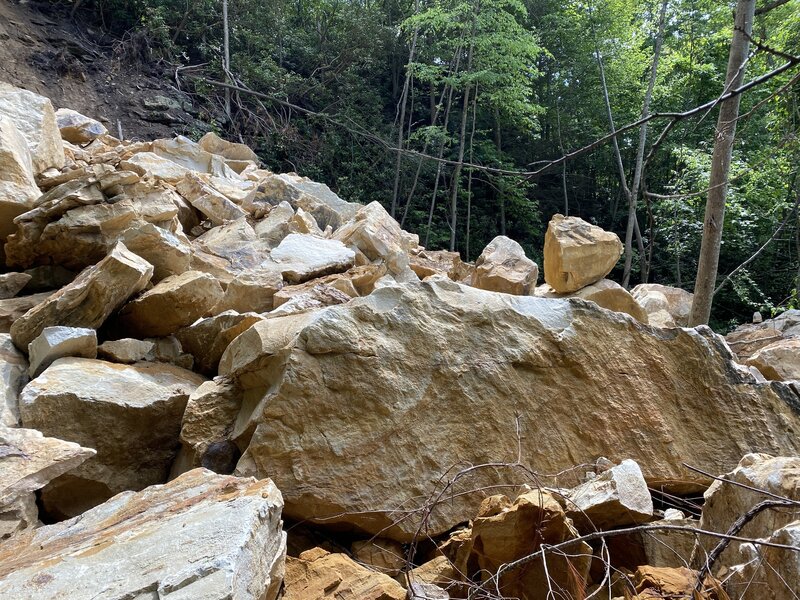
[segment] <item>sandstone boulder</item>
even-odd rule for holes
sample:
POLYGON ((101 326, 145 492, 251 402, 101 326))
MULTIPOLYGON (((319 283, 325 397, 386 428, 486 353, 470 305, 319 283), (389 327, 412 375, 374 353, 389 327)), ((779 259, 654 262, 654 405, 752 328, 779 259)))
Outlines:
POLYGON ((221 299, 215 309, 215 313, 233 310, 240 313, 251 312, 263 313, 271 310, 274 305, 274 296, 283 286, 283 279, 281 271, 277 268, 272 267, 254 268, 245 270, 236 275, 228 284, 221 299))
MULTIPOLYGON (((797 551, 752 544, 742 544, 739 558, 744 562, 733 568, 731 576, 725 583, 731 600, 794 600, 800 587, 800 555, 797 551)), ((800 548, 800 520, 795 520, 766 537, 764 541, 773 544, 800 548)))
POLYGON ((122 241, 128 249, 153 265, 154 271, 152 279, 156 283, 172 275, 179 275, 190 269, 192 248, 183 234, 177 234, 151 223, 144 223, 138 226, 128 229, 122 234, 122 241))
POLYGON ((194 271, 188 271, 179 275, 170 276, 124 306, 119 314, 120 325, 135 337, 160 337, 170 335, 200 318, 210 316, 222 298, 224 293, 218 281, 210 275, 194 271))
POLYGON ((350 548, 355 560, 378 572, 386 574, 393 577, 397 576, 406 564, 406 554, 402 545, 395 541, 386 539, 376 538, 375 539, 354 541, 350 548))
POLYGON ((647 484, 637 463, 631 460, 625 460, 593 479, 569 491, 566 504, 567 513, 579 528, 587 532, 641 523, 651 520, 653 515, 653 502, 647 484))
POLYGON ((215 225, 220 225, 226 222, 245 217, 247 213, 221 193, 206 183, 194 173, 189 172, 177 185, 176 189, 187 201, 215 225))
POLYGON ((296 212, 288 202, 283 201, 275 206, 270 206, 270 209, 266 216, 255 224, 255 231, 259 238, 265 241, 269 248, 274 248, 290 233, 297 233, 293 220, 296 212))
POLYGON ((13 220, 31 208, 34 202, 41 194, 34 179, 31 157, 26 140, 17 129, 12 120, 0 114, 0 238, 5 238, 16 230, 13 220))
POLYGON ((28 363, 25 357, 14 345, 9 334, 0 334, 0 425, 11 427, 19 426, 19 417, 18 400, 19 394, 24 386, 28 381, 28 363))
POLYGON ((60 108, 55 113, 56 120, 62 139, 75 144, 84 144, 108 133, 107 129, 103 124, 98 121, 73 110, 65 108, 60 108))
POLYGON ((526 257, 522 246, 513 240, 504 236, 497 236, 483 251, 475 263, 476 268, 472 276, 471 285, 478 288, 492 291, 517 295, 532 295, 538 278, 538 264, 526 257))
POLYGON ((45 328, 40 335, 29 344, 28 353, 30 362, 29 373, 30 377, 34 378, 38 376, 58 358, 71 357, 97 358, 97 336, 95 330, 83 328, 56 326, 45 328))
POLYGON ((148 283, 153 271, 153 266, 127 250, 122 243, 118 243, 107 256, 96 265, 85 269, 74 281, 43 301, 14 322, 11 328, 11 337, 17 347, 25 351, 30 343, 47 327, 58 325, 96 329, 132 295, 142 290, 148 283))
POLYGON ((462 261, 458 252, 451 252, 443 250, 433 251, 419 248, 411 251, 409 266, 417 275, 421 279, 433 275, 444 275, 455 281, 469 281, 474 270, 474 265, 462 261))
POLYGON ((9 332, 13 323, 19 319, 29 311, 51 296, 52 292, 41 293, 17 297, 0 301, 0 332, 5 333, 9 332))
POLYGON ((129 366, 82 358, 64 358, 56 361, 42 374, 27 385, 20 394, 20 412, 23 426, 38 429, 45 434, 80 443, 97 450, 96 456, 68 474, 53 481, 42 492, 42 503, 50 514, 72 517, 122 491, 140 489, 166 480, 172 462, 177 452, 181 420, 190 394, 204 381, 202 377, 184 369, 158 363, 141 363, 129 366))
POLYGON ((32 159, 33 173, 35 175, 49 168, 60 168, 64 166, 65 159, 62 141, 57 124, 54 109, 49 99, 29 91, 0 82, 0 114, 11 120, 27 142, 32 159))
POLYGON ((558 293, 574 292, 607 276, 616 264, 622 252, 623 247, 617 235, 606 231, 577 217, 565 217, 557 213, 551 219, 545 236, 544 253, 544 279, 558 293))
POLYGON ((344 245, 341 241, 325 239, 309 235, 297 234, 290 234, 270 253, 270 257, 277 265, 286 280, 292 283, 301 283, 317 277, 346 271, 354 265, 355 253, 344 245))
POLYGON ((290 314, 305 311, 319 309, 328 306, 347 303, 351 300, 351 296, 330 285, 324 284, 318 284, 299 293, 294 294, 284 302, 284 300, 269 316, 290 314))
POLYGON ((786 338, 772 343, 756 351, 746 360, 744 364, 757 368, 768 380, 785 380, 800 379, 800 338, 786 338))
POLYGON ((238 179, 238 175, 229 168, 222 157, 206 151, 198 144, 181 135, 171 139, 161 139, 153 141, 152 146, 155 154, 172 162, 190 171, 207 174, 225 179, 238 179))
POLYGON ((649 324, 649 316, 642 306, 634 299, 630 293, 617 283, 607 279, 601 280, 568 294, 560 294, 556 292, 548 284, 544 284, 536 289, 534 295, 541 297, 556 298, 578 298, 596 303, 603 308, 617 312, 622 312, 630 315, 642 323, 649 324))
POLYGON ((138 493, 126 492, 76 518, 18 535, 0 548, 0 597, 36 600, 63 598, 74 600, 136 598, 227 600, 276 600, 283 575, 286 533, 281 532, 281 494, 270 480, 257 481, 217 475, 198 468, 165 485, 152 486, 138 493))
POLYGON ((313 598, 319 600, 357 599, 392 600, 406 600, 406 591, 401 585, 386 575, 372 571, 359 565, 344 554, 330 553, 320 548, 316 548, 302 552, 298 558, 287 557, 283 600, 305 600, 313 598))
POLYGON ((142 176, 149 176, 158 181, 162 181, 172 185, 179 183, 191 170, 176 163, 153 152, 146 151, 136 153, 124 161, 119 164, 122 168, 131 170, 142 176))
POLYGON ((215 374, 222 354, 231 342, 239 335, 256 323, 265 319, 256 313, 241 314, 234 311, 226 311, 215 316, 200 320, 177 332, 177 336, 185 350, 194 356, 195 362, 195 369, 204 374, 209 375, 215 374))
POLYGON ((650 324, 660 327, 684 327, 688 325, 693 299, 693 294, 684 289, 656 284, 641 284, 634 287, 631 291, 631 295, 644 309, 648 314, 650 324))
POLYGON ((32 275, 25 273, 18 273, 12 272, 0 275, 0 300, 5 299, 12 298, 18 294, 32 279, 32 275))
POLYGON ((112 362, 126 364, 131 364, 142 361, 149 361, 151 362, 156 360, 156 344, 152 341, 129 338, 125 338, 117 340, 110 340, 100 344, 97 348, 97 354, 99 358, 112 362))
MULTIPOLYGON (((423 282, 385 287, 343 305, 258 322, 230 343, 219 364, 220 374, 234 377, 254 402, 242 410, 234 436, 246 450, 237 468, 241 473, 270 474, 283 491, 287 513, 296 518, 347 522, 369 532, 402 541, 413 535, 419 524, 390 513, 395 506, 405 514, 441 485, 441 476, 454 465, 516 460, 518 449, 514 423, 520 414, 522 462, 531 462, 540 473, 557 473, 602 456, 618 461, 631 458, 641 465, 647 484, 675 494, 704 490, 709 480, 683 468, 684 462, 712 472, 723 472, 737 463, 744 448, 757 448, 785 454, 800 451, 797 398, 785 384, 756 384, 751 375, 736 370, 727 346, 707 328, 656 330, 582 302, 494 294, 433 277, 423 282), (391 481, 389 488, 375 487, 373 481, 391 481), (591 429, 604 435, 586 436, 591 429)), ((464 493, 436 508, 426 523, 431 536, 440 534, 474 515, 479 497, 464 493)), ((480 470, 470 474, 469 489, 491 489, 492 485, 509 484, 510 473, 480 470)))
POLYGON ((230 167, 230 161, 259 163, 259 159, 255 152, 246 145, 239 143, 233 143, 223 139, 213 132, 207 132, 198 142, 199 147, 209 153, 223 156, 230 167))

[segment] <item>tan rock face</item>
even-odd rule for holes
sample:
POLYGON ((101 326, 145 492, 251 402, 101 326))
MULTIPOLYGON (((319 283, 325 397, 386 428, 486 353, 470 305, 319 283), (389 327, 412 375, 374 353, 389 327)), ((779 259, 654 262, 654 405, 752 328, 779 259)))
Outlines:
POLYGON ((351 549, 355 560, 366 565, 376 571, 393 577, 399 574, 401 569, 406 565, 405 552, 402 545, 395 541, 386 539, 377 538, 370 540, 364 540, 353 542, 351 549))
POLYGON ((532 295, 537 282, 539 270, 535 262, 527 258, 523 249, 518 243, 504 236, 498 236, 485 248, 475 263, 476 268, 472 276, 471 285, 481 289, 517 295, 532 295))
POLYGON ((179 275, 170 276, 124 306, 119 315, 120 325, 135 337, 160 337, 169 335, 203 317, 210 316, 222 298, 224 293, 218 281, 210 275, 194 271, 188 271, 179 275))
POLYGON ((544 254, 544 279, 557 293, 567 293, 576 291, 605 277, 613 268, 621 255, 623 247, 617 235, 590 224, 577 217, 565 217, 557 213, 550 221, 545 237, 544 254))
POLYGON ((31 154, 34 176, 51 167, 60 168, 64 166, 65 159, 62 141, 56 121, 55 111, 49 99, 29 91, 25 90, 0 82, 0 114, 10 119, 26 140, 31 154))
POLYGON ((294 294, 274 310, 270 315, 282 315, 323 308, 329 306, 347 303, 351 300, 351 296, 330 285, 324 284, 318 284, 299 293, 294 294))
POLYGON ((290 234, 270 253, 270 257, 281 271, 285 279, 292 283, 301 283, 317 277, 346 271, 354 265, 355 259, 355 253, 338 240, 330 240, 303 234, 290 234))
POLYGON ((7 299, 15 296, 31 281, 32 277, 29 273, 16 273, 12 272, 0 275, 0 299, 7 299))
POLYGON ((0 425, 15 427, 19 425, 18 395, 28 380, 28 363, 24 355, 17 350, 8 334, 0 334, 0 425))
POLYGON ((60 108, 55 113, 57 123, 62 139, 75 144, 84 144, 108 133, 107 129, 103 124, 96 120, 70 109, 64 108, 60 108))
POLYGON ((22 214, 31 208, 34 202, 41 194, 34 179, 33 166, 29 149, 25 139, 16 127, 11 119, 0 114, 0 238, 4 238, 15 231, 14 218, 22 214))
POLYGON ((47 327, 58 325, 96 329, 132 295, 142 290, 148 283, 153 271, 153 266, 127 250, 123 244, 118 243, 109 255, 97 264, 84 270, 74 281, 43 301, 14 322, 11 328, 11 337, 17 347, 23 350, 47 327))
POLYGON ((299 558, 287 557, 286 562, 284 600, 331 599, 396 600, 406 600, 406 592, 402 586, 386 575, 372 571, 359 565, 344 554, 330 553, 320 548, 316 548, 302 553, 299 558))
POLYGON ((255 163, 259 163, 259 159, 254 151, 244 144, 230 142, 223 139, 213 132, 208 132, 199 140, 198 145, 207 152, 218 155, 230 160, 241 161, 251 161, 255 163))
POLYGON ((53 514, 72 516, 124 490, 137 489, 165 481, 178 447, 178 438, 182 416, 190 395, 205 379, 189 371, 161 363, 141 363, 129 366, 82 358, 65 358, 56 361, 41 375, 26 386, 20 396, 20 410, 23 426, 40 429, 43 433, 84 444, 97 450, 97 455, 67 476, 56 480, 42 492, 43 505, 53 514))
MULTIPOLYGON (((700 528, 725 534, 734 522, 760 501, 768 499, 765 495, 725 482, 731 481, 800 501, 800 457, 777 457, 766 454, 748 454, 742 458, 737 467, 722 477, 722 481, 715 481, 704 494, 705 502, 700 522, 700 528)), ((748 523, 738 535, 743 537, 758 538, 770 537, 772 533, 800 518, 800 508, 763 511, 748 523)), ((743 562, 737 543, 733 543, 720 557, 716 567, 729 566, 743 562)), ((716 545, 717 540, 700 538, 701 546, 708 551, 716 545)))
POLYGON ((0 596, 6 598, 89 600, 99 598, 140 598, 231 600, 276 600, 283 575, 286 533, 281 532, 281 494, 270 480, 257 481, 217 475, 198 468, 165 485, 154 486, 137 493, 126 492, 74 519, 36 529, 16 536, 0 549, 0 596))
POLYGON ((177 332, 177 336, 185 350, 195 357, 195 369, 201 373, 208 375, 212 375, 216 373, 221 356, 230 343, 239 335, 256 323, 264 320, 263 316, 253 313, 240 314, 234 311, 226 311, 215 316, 201 320, 177 332))
POLYGON ((410 257, 410 267, 417 275, 420 279, 437 274, 446 276, 455 281, 464 281, 469 280, 474 270, 474 266, 463 262, 458 252, 421 250, 417 252, 412 250, 410 257))
POLYGON ((7 333, 10 331, 12 324, 24 315, 30 310, 38 305, 51 296, 53 292, 44 292, 27 296, 22 296, 4 300, 0 300, 0 332, 7 333))
MULTIPOLYGON (((254 401, 240 414, 237 436, 244 448, 250 431, 254 433, 237 469, 244 473, 270 474, 282 490, 292 517, 345 521, 372 533, 403 541, 411 538, 419 524, 408 519, 396 525, 392 509, 412 510, 439 485, 441 476, 454 465, 517 460, 516 415, 522 415, 522 459, 543 473, 556 473, 603 456, 617 461, 630 458, 638 462, 649 485, 680 493, 705 489, 707 480, 682 468, 685 462, 713 472, 724 472, 737 463, 744 448, 773 448, 784 455, 799 451, 797 400, 784 384, 760 385, 734 368, 727 348, 709 329, 658 331, 583 303, 495 294, 436 278, 424 282, 383 288, 347 304, 257 323, 231 343, 220 361, 220 373, 234 377, 254 401), (375 487, 373 481, 393 481, 390 487, 375 487), (602 435, 587 436, 585 431, 603 431, 602 435)), ((465 493, 435 509, 428 523, 432 536, 471 518, 480 499, 465 493)), ((509 483, 508 474, 479 470, 470 476, 469 485, 479 490, 509 483)))
MULTIPOLYGON (((578 533, 571 525, 557 499, 547 492, 536 490, 519 496, 513 503, 504 496, 489 497, 484 501, 473 524, 470 542, 471 546, 465 573, 479 581, 486 581, 503 565, 531 554, 545 544, 554 545, 578 537, 578 533)), ((541 560, 532 562, 523 569, 511 572, 500 577, 498 586, 503 596, 529 600, 546 600, 551 589, 556 589, 575 598, 584 587, 589 571, 591 548, 586 543, 577 543, 574 548, 565 550, 565 554, 551 554, 545 563, 541 560)))
POLYGON ((150 223, 145 223, 127 230, 122 234, 122 240, 128 249, 153 265, 154 269, 153 279, 156 283, 172 275, 179 275, 189 270, 191 259, 191 247, 184 235, 172 233, 168 230, 150 223))
MULTIPOLYGON (((794 600, 800 587, 800 560, 798 552, 765 546, 756 547, 750 544, 742 544, 740 559, 745 561, 726 582, 726 588, 732 600, 794 600)), ((800 521, 793 522, 777 530, 765 539, 769 543, 800 548, 800 521)))
POLYGON ((221 193, 205 183, 201 178, 194 173, 187 173, 181 181, 176 186, 177 191, 193 206, 215 225, 220 225, 227 221, 234 220, 245 217, 247 213, 221 193))
POLYGON ((687 327, 694 295, 684 289, 656 284, 641 284, 634 287, 631 291, 632 296, 645 310, 649 316, 650 324, 661 327, 687 327))
POLYGON ((800 338, 787 338, 772 343, 758 350, 744 362, 747 365, 755 367, 769 380, 785 380, 800 379, 800 338))
POLYGON ((248 269, 236 275, 228 284, 221 299, 215 308, 214 312, 219 313, 229 310, 233 310, 240 313, 253 312, 261 313, 270 311, 274 304, 274 296, 283 286, 283 279, 281 271, 277 268, 272 266, 268 267, 248 269))
POLYGON ((644 324, 649 323, 648 313, 644 309, 632 296, 629 292, 617 283, 607 279, 602 279, 599 281, 582 288, 578 291, 567 294, 560 294, 554 291, 552 287, 547 284, 538 287, 535 292, 535 296, 549 298, 578 298, 596 303, 597 305, 607 309, 628 314, 644 324))

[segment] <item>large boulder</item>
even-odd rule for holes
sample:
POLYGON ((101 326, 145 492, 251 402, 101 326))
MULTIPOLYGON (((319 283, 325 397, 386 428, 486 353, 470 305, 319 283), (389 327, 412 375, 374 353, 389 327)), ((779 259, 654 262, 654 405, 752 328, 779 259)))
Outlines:
POLYGON ((25 139, 10 119, 0 114, 0 238, 4 239, 16 229, 12 220, 30 209, 41 193, 35 182, 30 152, 25 139))
POLYGON ((24 386, 28 381, 28 363, 25 357, 14 345, 9 334, 0 333, 0 425, 15 427, 19 425, 19 417, 18 400, 19 394, 24 386))
POLYGON ((522 246, 515 241, 504 236, 497 236, 486 247, 476 261, 471 283, 475 287, 487 290, 518 295, 532 295, 537 282, 539 270, 535 262, 526 257, 522 246))
POLYGON ((220 225, 226 222, 245 217, 247 213, 221 193, 206 183, 197 174, 190 172, 177 184, 176 189, 188 202, 210 220, 213 225, 220 225))
POLYGON ((286 534, 281 531, 281 494, 270 480, 257 481, 217 475, 198 468, 167 484, 150 487, 138 493, 126 492, 76 518, 17 535, 0 548, 0 597, 39 600, 58 598, 85 600, 132 598, 228 600, 276 600, 283 577, 286 534))
POLYGON ((227 347, 236 337, 264 318, 257 313, 247 313, 241 314, 235 311, 225 311, 215 316, 200 320, 177 332, 176 336, 180 341, 184 350, 194 356, 195 362, 194 368, 201 373, 208 375, 216 373, 220 358, 227 347))
POLYGON ((617 235, 612 232, 608 232, 577 217, 565 217, 557 213, 552 218, 546 231, 544 249, 544 279, 557 293, 567 293, 576 291, 605 277, 613 268, 621 255, 623 247, 617 235))
POLYGON ((204 317, 210 316, 222 298, 224 293, 220 284, 213 276, 195 271, 187 271, 183 274, 168 277, 124 306, 119 315, 120 325, 135 337, 161 337, 170 335, 204 317))
POLYGON ((617 312, 622 312, 630 315, 642 323, 649 323, 649 318, 647 313, 641 305, 633 298, 631 294, 620 285, 613 281, 606 279, 601 280, 582 288, 578 291, 566 294, 558 294, 549 284, 544 284, 536 288, 534 295, 546 298, 577 298, 593 302, 602 307, 617 312))
POLYGON ((321 238, 310 235, 298 234, 290 234, 270 253, 271 257, 283 274, 284 279, 292 283, 301 283, 317 277, 346 271, 354 265, 355 259, 355 252, 347 247, 340 241, 321 238))
POLYGON ((108 133, 107 128, 100 122, 71 109, 65 108, 60 108, 55 113, 57 123, 62 139, 71 143, 78 144, 84 144, 92 141, 99 137, 108 133))
POLYGON ((28 345, 47 327, 58 325, 96 329, 131 296, 145 288, 153 272, 152 265, 129 251, 119 242, 107 256, 96 265, 86 269, 72 282, 30 310, 12 324, 10 333, 15 345, 26 352, 28 345))
POLYGON ((726 580, 726 589, 731 600, 795 600, 800 589, 800 554, 797 550, 800 546, 800 520, 795 520, 767 536, 764 540, 768 544, 793 547, 793 550, 749 543, 741 545, 739 558, 743 563, 732 569, 732 575, 726 580))
POLYGON ((56 326, 45 328, 41 334, 28 345, 28 353, 30 362, 29 373, 30 377, 36 377, 40 374, 57 359, 70 356, 74 357, 97 358, 97 337, 95 329, 56 326))
POLYGON ((62 139, 57 125, 55 111, 49 99, 24 89, 17 88, 6 83, 0 82, 0 114, 10 119, 26 140, 31 154, 34 176, 50 168, 60 168, 64 166, 65 160, 62 139))
POLYGON ((787 338, 776 341, 756 351, 745 361, 746 365, 756 367, 768 380, 793 380, 800 379, 800 337, 796 338, 787 338))
POLYGON ((680 288, 654 284, 640 284, 631 289, 631 295, 644 309, 648 315, 650 324, 661 327, 683 327, 688 326, 689 318, 693 301, 693 294, 680 288))
MULTIPOLYGON (((237 468, 241 473, 272 475, 285 495, 288 515, 301 519, 317 519, 328 524, 343 521, 396 540, 409 540, 420 525, 412 516, 401 519, 391 509, 414 512, 442 483, 441 477, 455 465, 493 463, 520 458, 541 473, 557 473, 605 455, 614 462, 629 458, 638 462, 649 485, 675 494, 704 490, 709 480, 682 467, 684 462, 712 472, 723 472, 737 463, 744 449, 789 453, 800 451, 800 401, 785 384, 757 385, 750 374, 736 369, 725 343, 708 329, 657 330, 584 302, 495 294, 434 277, 422 282, 384 287, 347 304, 258 322, 231 343, 220 361, 219 374, 233 376, 252 399, 241 412, 234 437, 246 450, 237 468), (514 432, 520 418, 521 440, 514 432)), ((480 495, 465 493, 451 496, 425 522, 433 536, 471 518, 480 495)), ((469 475, 469 488, 484 490, 510 482, 514 474, 501 469, 477 469, 469 475)))
POLYGON ((76 442, 97 449, 97 455, 67 475, 52 482, 42 493, 42 503, 51 514, 72 517, 122 491, 139 489, 165 481, 179 445, 178 440, 183 413, 190 395, 204 380, 201 376, 174 366, 158 363, 123 365, 83 358, 64 358, 58 360, 24 388, 20 396, 20 412, 23 426, 37 429, 48 435, 76 442))

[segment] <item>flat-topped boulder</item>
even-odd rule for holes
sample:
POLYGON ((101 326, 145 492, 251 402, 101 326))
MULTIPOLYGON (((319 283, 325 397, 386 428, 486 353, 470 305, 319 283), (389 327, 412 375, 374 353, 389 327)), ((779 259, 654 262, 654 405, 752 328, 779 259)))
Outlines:
POLYGON ((29 149, 25 139, 16 127, 13 121, 0 113, 0 238, 5 238, 16 230, 13 219, 33 207, 33 203, 41 194, 34 178, 33 166, 29 149))
POLYGON ((58 598, 85 600, 136 598, 227 600, 276 600, 283 577, 287 535, 281 531, 281 495, 272 481, 220 476, 203 469, 196 469, 164 485, 156 485, 139 492, 125 492, 73 519, 19 534, 0 547, 0 597, 39 600, 58 598))
POLYGON ((642 323, 649 323, 649 315, 630 293, 617 283, 608 279, 602 279, 575 292, 560 294, 546 283, 536 288, 534 295, 546 298, 577 298, 593 302, 603 308, 617 312, 622 312, 630 315, 642 323))
POLYGON ((347 247, 339 240, 332 240, 304 234, 289 234, 270 254, 271 258, 283 274, 284 279, 292 283, 301 283, 317 277, 346 271, 355 264, 355 252, 347 247))

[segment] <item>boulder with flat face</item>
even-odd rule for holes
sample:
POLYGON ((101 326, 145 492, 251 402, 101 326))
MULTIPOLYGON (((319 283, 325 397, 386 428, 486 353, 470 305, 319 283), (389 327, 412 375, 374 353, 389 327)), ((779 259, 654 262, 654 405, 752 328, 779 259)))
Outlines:
POLYGON ((15 427, 19 425, 18 397, 21 390, 28 381, 28 363, 25 357, 14 345, 9 334, 0 333, 0 425, 15 427))
POLYGON ((165 485, 156 485, 139 492, 125 492, 76 518, 19 534, 0 548, 0 597, 39 600, 62 598, 73 600, 136 598, 227 600, 276 600, 283 576, 287 534, 281 531, 281 494, 272 482, 218 475, 202 469, 196 469, 165 485))
POLYGON ((20 412, 23 426, 37 429, 48 435, 76 442, 97 449, 97 455, 67 475, 53 481, 42 492, 42 504, 52 515, 73 516, 119 492, 164 482, 178 449, 178 439, 183 413, 190 395, 205 379, 200 376, 180 368, 160 363, 143 363, 124 365, 83 358, 61 358, 24 388, 20 396, 20 412))
MULTIPOLYGON (((557 473, 605 455, 612 461, 636 460, 648 485, 673 493, 692 493, 706 488, 709 480, 682 467, 684 462, 711 472, 725 472, 737 463, 745 447, 786 454, 800 451, 798 397, 784 383, 758 384, 750 373, 737 370, 725 343, 708 329, 655 329, 585 302, 496 294, 435 277, 422 282, 383 287, 343 305, 265 320, 252 326, 229 345, 220 362, 219 373, 235 378, 251 401, 243 405, 233 436, 245 451, 236 469, 245 474, 270 474, 282 490, 290 516, 328 523, 343 521, 371 533, 406 541, 414 535, 420 522, 397 516, 414 510, 442 484, 442 476, 454 465, 515 461, 521 449, 522 461, 542 473, 557 473), (373 481, 392 481, 392 486, 374 486, 373 481), (522 440, 515 434, 518 417, 522 440)), ((464 493, 435 508, 426 523, 430 535, 438 535, 471 518, 480 500, 479 495, 464 493)), ((463 483, 470 489, 492 490, 492 486, 513 483, 514 472, 478 469, 463 483)))
POLYGON ((551 219, 545 236, 544 253, 544 279, 558 293, 574 292, 607 276, 616 264, 622 252, 623 247, 617 235, 612 232, 608 232, 577 217, 565 217, 557 213, 551 219))
POLYGON ((34 179, 33 166, 29 149, 26 141, 11 119, 0 114, 0 238, 4 239, 16 230, 13 220, 33 207, 33 203, 41 194, 34 179))
POLYGON ((475 287, 487 290, 518 295, 532 295, 537 281, 539 271, 536 263, 525 256, 522 246, 513 240, 504 236, 498 236, 486 247, 476 261, 471 283, 475 287))
POLYGON ((642 306, 633 298, 631 294, 620 285, 613 281, 606 279, 601 280, 582 288, 578 291, 565 294, 556 293, 550 285, 544 284, 536 288, 534 295, 539 297, 556 298, 577 298, 593 302, 605 309, 628 314, 643 323, 649 323, 649 316, 642 306))
POLYGON ((768 380, 793 380, 800 379, 800 338, 786 338, 774 342, 756 351, 746 360, 745 364, 757 368, 768 380))
POLYGON ((331 240, 303 234, 290 234, 270 253, 270 257, 283 274, 284 279, 292 283, 301 283, 317 277, 346 271, 354 265, 355 259, 355 252, 345 246, 341 241, 331 240))
POLYGON ((32 159, 33 174, 37 175, 49 168, 60 168, 64 166, 65 160, 62 139, 57 125, 55 111, 49 99, 29 91, 0 82, 0 115, 7 117, 11 120, 27 142, 32 159))
POLYGON ((152 265, 129 251, 119 242, 108 255, 96 265, 85 269, 74 281, 43 301, 14 322, 11 327, 11 337, 17 347, 25 352, 30 343, 47 327, 58 325, 96 329, 131 296, 145 288, 153 272, 152 265))
POLYGON ((648 314, 650 324, 661 327, 687 327, 693 299, 693 294, 680 288, 654 284, 640 284, 631 289, 631 295, 644 309, 648 314))
POLYGON ((62 139, 75 144, 84 144, 92 141, 99 137, 108 133, 107 128, 101 123, 76 111, 66 108, 60 108, 55 113, 57 123, 62 139))
POLYGON ((28 353, 30 361, 29 375, 35 378, 40 374, 53 362, 59 358, 70 357, 97 358, 97 336, 94 329, 56 326, 45 328, 41 334, 28 345, 28 353))

